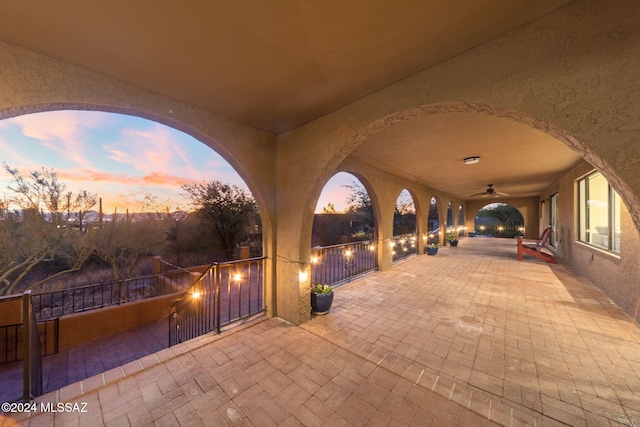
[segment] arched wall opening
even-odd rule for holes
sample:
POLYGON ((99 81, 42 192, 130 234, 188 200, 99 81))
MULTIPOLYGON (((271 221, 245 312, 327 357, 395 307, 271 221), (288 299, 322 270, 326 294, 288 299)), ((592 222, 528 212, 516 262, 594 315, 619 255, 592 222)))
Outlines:
POLYGON ((414 200, 409 190, 403 189, 397 197, 394 208, 393 225, 393 230, 392 253, 392 260, 396 261, 418 253, 417 224, 417 212, 414 200))
POLYGON ((357 241, 374 240, 375 220, 371 199, 367 190, 357 177, 349 173, 339 172, 326 182, 321 193, 316 207, 313 228, 311 246, 327 246, 357 241))
MULTIPOLYGON (((487 106, 468 104, 440 104, 436 105, 427 105, 394 113, 371 123, 352 135, 345 137, 340 148, 340 155, 331 159, 332 161, 353 164, 357 162, 347 158, 351 152, 360 146, 366 146, 367 139, 392 126, 396 126, 413 119, 429 115, 453 112, 476 113, 480 115, 496 115, 530 127, 550 135, 581 154, 585 159, 584 152, 579 152, 583 148, 589 150, 573 137, 567 135, 565 131, 556 128, 552 125, 538 120, 521 113, 508 110, 502 110, 487 106)), ((525 221, 525 228, 528 238, 534 238, 540 235, 540 223, 538 201, 537 196, 509 201, 521 211, 525 221)), ((467 227, 472 228, 474 208, 478 201, 470 200, 466 202, 467 227)), ((446 203, 457 198, 431 189, 423 189, 426 193, 433 192, 446 203)), ((446 208, 438 207, 443 210, 440 216, 444 218, 447 212, 446 208)), ((443 236, 440 242, 445 242, 443 236)))
POLYGON ((338 172, 327 181, 318 199, 313 223, 310 264, 311 288, 320 284, 334 286, 343 284, 362 274, 375 270, 377 266, 375 231, 376 219, 371 197, 368 190, 358 177, 350 173, 338 172))
POLYGON ((372 121, 356 132, 344 144, 349 148, 343 152, 343 159, 370 138, 389 128, 432 115, 454 113, 470 113, 503 118, 542 132, 552 137, 578 154, 605 176, 624 201, 636 223, 636 228, 640 231, 640 203, 629 186, 619 177, 615 169, 610 166, 606 161, 581 141, 563 129, 549 123, 515 110, 474 103, 446 103, 425 104, 394 112, 381 118, 372 121))
MULTIPOLYGON (((27 211, 26 198, 36 195, 50 222, 56 214, 65 219, 62 228, 70 231, 65 238, 74 240, 47 257, 61 261, 42 263, 35 269, 32 264, 22 277, 17 270, 5 278, 12 284, 4 290, 16 292, 32 286, 41 293, 52 287, 89 285, 100 281, 117 280, 154 274, 150 256, 162 256, 165 261, 184 268, 241 258, 261 256, 263 248, 260 215, 255 201, 243 180, 223 158, 208 146, 181 131, 145 118, 99 110, 76 110, 45 111, 9 118, 0 122, 0 141, 6 166, 0 173, 0 184, 6 189, 12 180, 24 179, 24 190, 11 192, 12 202, 2 214, 15 216, 27 211), (120 233, 118 239, 128 244, 130 256, 115 257, 116 247, 106 246, 98 230, 108 227, 109 233, 120 233), (205 209, 203 204, 219 211, 218 216, 237 225, 216 231, 195 209, 205 209), (57 196, 37 194, 45 190, 54 190, 53 181, 60 185, 57 196), (241 210, 238 214, 224 213, 232 204, 241 210), (115 225, 130 220, 126 233, 115 225), (60 274, 60 284, 43 280, 60 274), (39 184, 34 173, 46 179, 39 184), (85 237, 74 236, 74 229, 85 237), (68 247, 81 250, 69 252, 68 247)), ((7 250, 2 255, 13 256, 7 250)), ((13 181, 13 188, 21 187, 13 181)))
POLYGON ((272 154, 266 152, 272 142, 271 136, 261 132, 250 135, 242 128, 235 129, 223 120, 214 120, 197 112, 186 111, 180 104, 164 103, 154 100, 148 100, 148 93, 138 94, 133 91, 127 95, 133 100, 127 103, 127 107, 120 105, 106 105, 95 99, 92 103, 72 102, 43 102, 33 105, 26 105, 19 107, 0 109, 0 120, 33 114, 60 111, 95 112, 110 113, 147 120, 186 134, 208 147, 224 159, 241 179, 258 204, 263 231, 264 254, 270 251, 271 241, 273 198, 271 194, 265 194, 263 183, 271 181, 272 172, 265 169, 271 167, 270 160, 272 154), (259 159, 247 158, 245 153, 252 150, 263 156, 259 159), (251 149, 245 148, 246 144, 253 145, 251 149), (131 106, 136 104, 138 108, 131 106))
POLYGON ((517 236, 524 236, 525 232, 525 224, 524 217, 518 209, 507 203, 490 203, 478 210, 475 215, 474 226, 473 233, 478 237, 513 238, 517 236))

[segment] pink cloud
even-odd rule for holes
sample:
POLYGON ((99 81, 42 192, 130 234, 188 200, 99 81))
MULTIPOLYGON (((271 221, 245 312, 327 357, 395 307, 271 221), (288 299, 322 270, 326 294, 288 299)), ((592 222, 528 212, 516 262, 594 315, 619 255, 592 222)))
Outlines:
POLYGON ((85 146, 87 142, 87 131, 103 121, 101 115, 95 114, 89 115, 76 111, 58 111, 45 114, 33 114, 11 118, 11 122, 21 127, 23 135, 38 140, 41 145, 80 165, 88 166, 90 162, 84 157, 85 146))
POLYGON ((121 133, 121 140, 104 146, 105 150, 110 153, 108 157, 112 160, 131 166, 144 173, 149 173, 161 170, 170 170, 177 157, 188 165, 185 169, 189 170, 190 162, 186 150, 179 142, 174 139, 169 129, 158 124, 154 124, 149 128, 144 130, 134 129, 124 129, 121 133))
POLYGON ((176 189, 183 184, 195 182, 195 179, 168 174, 163 172, 155 171, 139 176, 109 173, 94 169, 75 169, 66 171, 59 171, 58 176, 63 180, 78 182, 94 182, 106 184, 120 184, 132 186, 147 186, 151 185, 172 188, 176 189))

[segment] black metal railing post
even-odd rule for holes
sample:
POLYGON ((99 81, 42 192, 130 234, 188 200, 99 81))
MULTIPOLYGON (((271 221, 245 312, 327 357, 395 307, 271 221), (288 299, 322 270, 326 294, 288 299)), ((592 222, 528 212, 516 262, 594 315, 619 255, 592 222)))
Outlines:
POLYGON ((217 262, 214 266, 215 277, 214 281, 216 314, 215 312, 216 320, 216 329, 217 333, 221 332, 221 281, 222 270, 217 262))
POLYGON ((42 347, 33 309, 31 301, 31 290, 26 290, 23 295, 23 355, 23 402, 30 402, 33 398, 42 395, 42 347))

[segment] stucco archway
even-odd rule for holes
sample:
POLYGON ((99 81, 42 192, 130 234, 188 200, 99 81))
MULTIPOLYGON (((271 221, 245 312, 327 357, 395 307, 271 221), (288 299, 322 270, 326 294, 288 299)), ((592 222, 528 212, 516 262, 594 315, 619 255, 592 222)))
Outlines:
POLYGON ((42 104, 34 106, 26 106, 19 108, 0 110, 0 120, 27 114, 33 114, 54 111, 62 111, 66 110, 81 111, 96 111, 121 114, 138 117, 174 128, 189 135, 221 156, 225 158, 249 188, 258 206, 262 223, 267 225, 265 228, 269 234, 269 225, 272 221, 267 213, 267 204, 259 189, 252 181, 254 181, 248 171, 244 170, 242 163, 237 161, 234 157, 229 155, 229 151, 223 143, 206 135, 199 130, 151 112, 145 111, 135 111, 130 109, 108 106, 102 106, 94 105, 53 103, 51 104, 42 104))

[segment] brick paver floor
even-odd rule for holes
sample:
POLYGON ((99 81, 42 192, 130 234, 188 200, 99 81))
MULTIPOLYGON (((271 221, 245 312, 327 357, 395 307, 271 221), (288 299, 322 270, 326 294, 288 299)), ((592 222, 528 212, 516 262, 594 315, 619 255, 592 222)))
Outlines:
MULTIPOLYGON (((164 318, 120 333, 110 335, 65 349, 56 354, 50 355, 43 358, 43 388, 44 392, 52 391, 101 373, 138 359, 168 347, 168 320, 164 318)), ((13 401, 22 397, 23 376, 22 360, 5 365, 0 365, 0 402, 13 401)))
POLYGON ((337 289, 332 310, 298 327, 276 318, 265 318, 217 335, 208 335, 153 354, 39 397, 38 403, 78 403, 85 412, 14 414, 0 425, 49 426, 53 425, 106 426, 181 425, 329 426, 366 425, 474 426, 489 425, 516 426, 640 426, 640 330, 633 320, 590 283, 562 265, 548 265, 538 260, 517 261, 515 241, 470 238, 462 240, 457 248, 443 247, 436 256, 418 256, 395 266, 392 270, 372 274, 337 289))

